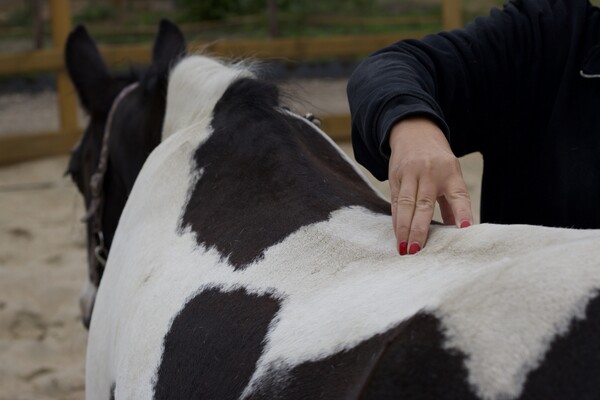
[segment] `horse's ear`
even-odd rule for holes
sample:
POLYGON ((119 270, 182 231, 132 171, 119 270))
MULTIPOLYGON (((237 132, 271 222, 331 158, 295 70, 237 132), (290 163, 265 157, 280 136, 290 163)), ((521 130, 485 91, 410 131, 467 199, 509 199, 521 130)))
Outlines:
POLYGON ((158 69, 158 73, 168 74, 169 70, 173 63, 185 55, 186 51, 186 44, 183 34, 175 24, 163 18, 160 22, 159 31, 156 38, 153 50, 153 63, 158 69))
POLYGON ((182 33, 176 25, 166 19, 162 19, 160 23, 159 30, 154 44, 153 51, 152 71, 155 79, 154 84, 159 83, 166 83, 170 69, 175 63, 186 54, 186 45, 184 37, 182 33))
POLYGON ((79 24, 69 36, 66 43, 65 56, 65 62, 70 77, 75 86, 83 107, 89 112, 93 112, 95 100, 102 99, 103 89, 111 79, 108 69, 101 56, 94 42, 84 27, 79 24))

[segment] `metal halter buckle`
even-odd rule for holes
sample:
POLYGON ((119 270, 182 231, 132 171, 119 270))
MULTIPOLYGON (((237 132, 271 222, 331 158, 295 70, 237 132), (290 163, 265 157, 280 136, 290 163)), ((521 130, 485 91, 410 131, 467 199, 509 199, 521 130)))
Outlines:
POLYGON ((312 114, 312 113, 308 113, 304 115, 304 118, 311 122, 316 126, 320 128, 321 126, 321 120, 317 117, 312 114))

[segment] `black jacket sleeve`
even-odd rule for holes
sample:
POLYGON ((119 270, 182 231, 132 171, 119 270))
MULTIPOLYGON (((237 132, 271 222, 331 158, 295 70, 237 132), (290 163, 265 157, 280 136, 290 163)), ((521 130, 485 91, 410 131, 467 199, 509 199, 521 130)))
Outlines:
POLYGON ((515 117, 515 110, 525 110, 535 91, 535 85, 539 83, 540 70, 554 67, 541 65, 570 31, 570 7, 589 7, 587 0, 515 0, 500 9, 492 10, 490 16, 479 18, 464 29, 427 36, 421 40, 407 40, 396 43, 375 53, 362 62, 351 77, 347 88, 352 118, 352 140, 356 158, 380 180, 387 179, 389 152, 388 136, 394 124, 408 117, 418 115, 425 116, 437 123, 448 139, 455 154, 459 156, 476 151, 485 152, 486 148, 493 146, 493 140, 486 133, 487 127, 502 120, 505 116, 515 117))

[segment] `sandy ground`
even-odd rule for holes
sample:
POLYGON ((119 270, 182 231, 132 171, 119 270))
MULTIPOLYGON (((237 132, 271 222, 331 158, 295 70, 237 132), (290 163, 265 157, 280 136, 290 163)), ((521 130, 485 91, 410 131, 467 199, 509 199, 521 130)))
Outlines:
MULTIPOLYGON (((86 272, 83 225, 78 220, 83 214, 82 202, 76 190, 69 180, 62 177, 68 160, 65 156, 0 168, 0 400, 39 399, 83 399, 84 356, 87 334, 78 318, 77 298, 86 272)), ((20 97, 20 104, 0 97, 0 134, 12 131, 42 130, 56 123, 52 93, 42 93, 34 96, 20 97)), ((316 114, 347 112, 344 80, 327 81, 302 81, 287 85, 289 92, 299 92, 305 100, 293 105, 300 112, 312 111, 316 114)), ((481 157, 473 155, 462 160, 463 171, 474 201, 474 212, 478 214, 479 184, 481 169, 481 157)), ((374 181, 374 185, 387 195, 387 184, 374 181)), ((350 153, 350 145, 346 143, 341 146, 350 153)))
POLYGON ((67 159, 62 157, 0 169, 0 399, 12 400, 23 399, 83 399, 84 352, 87 335, 78 318, 77 297, 85 275, 84 232, 78 218, 83 212, 79 195, 69 181, 61 178, 67 159), (31 183, 45 183, 48 187, 32 190, 21 190, 31 183))

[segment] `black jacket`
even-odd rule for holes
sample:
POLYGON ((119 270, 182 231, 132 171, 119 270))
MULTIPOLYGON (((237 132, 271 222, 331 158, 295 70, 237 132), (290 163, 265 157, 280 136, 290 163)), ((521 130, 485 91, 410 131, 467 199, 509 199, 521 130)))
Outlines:
POLYGON ((380 180, 386 179, 389 153, 388 134, 396 122, 409 116, 424 115, 437 122, 447 137, 455 154, 459 156, 478 151, 484 155, 484 168, 481 205, 481 222, 519 223, 582 228, 600 228, 600 9, 583 0, 516 0, 459 30, 427 36, 421 40, 402 41, 376 52, 364 61, 353 74, 348 85, 348 94, 353 120, 353 146, 357 160, 364 165, 380 180))

